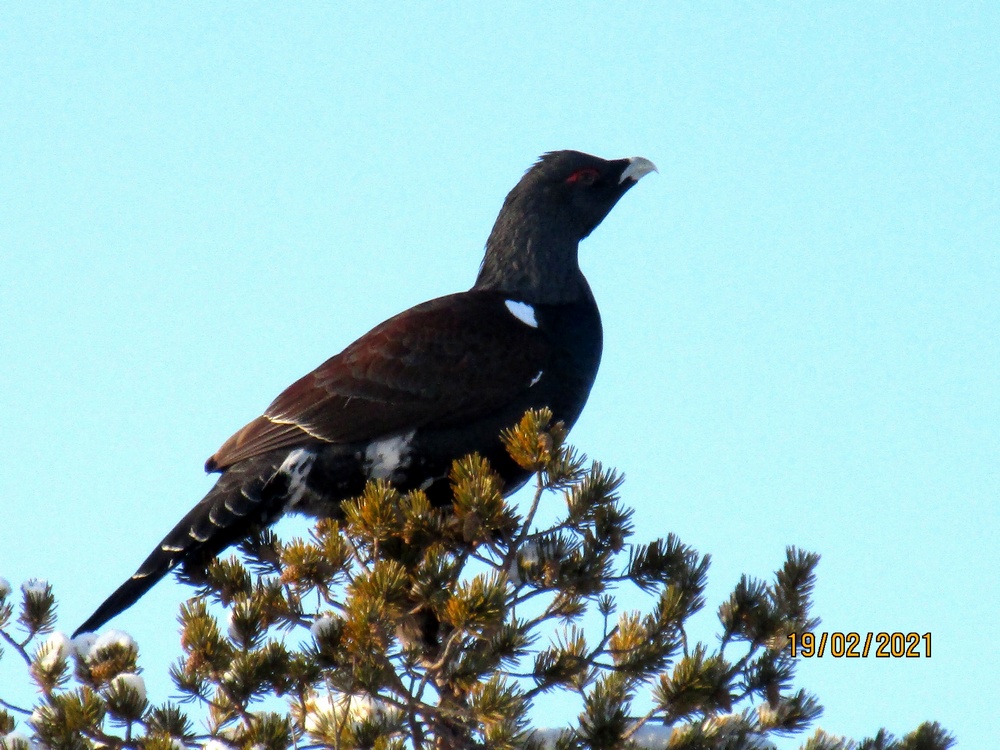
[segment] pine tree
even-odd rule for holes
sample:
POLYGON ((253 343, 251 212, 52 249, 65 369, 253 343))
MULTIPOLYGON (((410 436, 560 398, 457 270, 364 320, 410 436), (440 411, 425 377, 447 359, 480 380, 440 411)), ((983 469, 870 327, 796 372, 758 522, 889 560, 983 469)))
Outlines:
MULTIPOLYGON (((401 494, 384 482, 371 482, 362 496, 345 505, 342 519, 317 522, 309 538, 282 542, 268 531, 244 542, 236 553, 187 578, 197 593, 181 609, 181 656, 170 670, 180 701, 152 705, 147 698, 134 641, 118 631, 70 640, 55 630, 55 598, 48 584, 25 584, 16 611, 11 587, 0 578, 0 637, 24 663, 40 694, 34 708, 18 707, 0 699, 0 745, 6 748, 263 748, 542 748, 638 748, 657 736, 657 746, 681 750, 767 748, 771 737, 805 732, 822 712, 817 698, 795 685, 796 660, 788 647, 790 636, 817 628, 811 600, 818 555, 790 547, 771 582, 744 576, 718 611, 720 634, 715 644, 690 642, 685 625, 704 605, 709 559, 670 534, 664 539, 636 541, 631 512, 619 498, 622 476, 579 454, 565 443, 565 430, 546 411, 531 412, 503 438, 513 459, 536 475, 535 493, 522 516, 504 499, 497 476, 475 454, 456 462, 452 470, 453 508, 433 508, 421 491, 401 494), (560 730, 538 730, 529 723, 530 707, 555 691, 568 691, 580 700, 580 713, 560 730), (536 510, 562 497, 565 510, 554 523, 536 528, 536 510), (649 601, 645 611, 621 608, 622 599, 649 601)), ((807 750, 944 750, 954 741, 938 724, 926 723, 899 741, 882 731, 858 744, 816 730, 801 746, 807 750)))

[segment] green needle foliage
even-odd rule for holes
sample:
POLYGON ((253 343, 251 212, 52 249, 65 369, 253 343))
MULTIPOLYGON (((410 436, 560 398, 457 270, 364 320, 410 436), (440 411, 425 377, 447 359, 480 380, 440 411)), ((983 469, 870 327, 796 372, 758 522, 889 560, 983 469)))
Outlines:
MULTIPOLYGON (((631 510, 618 498, 623 478, 565 445, 566 430, 544 411, 527 413, 518 426, 502 435, 512 458, 536 475, 535 494, 522 515, 504 499, 499 479, 482 458, 473 455, 456 462, 451 473, 454 506, 434 509, 421 491, 402 494, 384 482, 370 482, 362 496, 344 505, 342 518, 317 522, 309 538, 281 542, 268 530, 242 544, 237 555, 214 561, 198 577, 196 595, 180 608, 181 656, 170 669, 177 701, 155 705, 147 700, 135 643, 121 633, 72 642, 54 631, 56 602, 47 583, 25 584, 20 602, 0 586, 0 635, 38 688, 37 705, 22 708, 0 701, 0 745, 5 748, 128 748, 159 749, 408 748, 638 748, 650 743, 678 750, 766 748, 775 736, 805 733, 822 711, 816 698, 795 685, 796 661, 787 648, 790 634, 813 630, 820 622, 810 612, 818 556, 790 547, 772 582, 743 577, 717 612, 722 631, 714 644, 689 642, 686 624, 704 605, 709 559, 670 534, 665 539, 635 540, 631 510), (540 732, 528 722, 533 704, 556 690, 575 694, 580 714, 540 732), (540 503, 563 503, 559 520, 539 529, 533 520, 540 503), (620 608, 621 596, 649 604, 644 611, 620 608)), ((937 724, 925 724, 899 741, 882 731, 858 744, 817 730, 800 746, 808 750, 944 750, 954 742, 937 724)))

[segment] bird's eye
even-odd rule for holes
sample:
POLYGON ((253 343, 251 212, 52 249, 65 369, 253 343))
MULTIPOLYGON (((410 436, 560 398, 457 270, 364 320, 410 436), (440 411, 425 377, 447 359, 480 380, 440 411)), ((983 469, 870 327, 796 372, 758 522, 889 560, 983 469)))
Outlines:
POLYGON ((574 171, 565 181, 567 184, 589 186, 594 184, 600 176, 598 171, 593 168, 585 168, 574 171))

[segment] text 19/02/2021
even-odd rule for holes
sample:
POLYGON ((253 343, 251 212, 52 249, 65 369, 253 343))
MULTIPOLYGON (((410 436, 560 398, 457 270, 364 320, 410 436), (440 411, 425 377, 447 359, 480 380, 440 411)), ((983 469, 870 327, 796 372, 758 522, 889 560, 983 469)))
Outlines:
POLYGON ((788 648, 792 657, 818 657, 831 656, 835 658, 865 658, 872 656, 879 658, 931 658, 931 633, 901 632, 826 632, 816 633, 807 631, 789 634, 788 648))

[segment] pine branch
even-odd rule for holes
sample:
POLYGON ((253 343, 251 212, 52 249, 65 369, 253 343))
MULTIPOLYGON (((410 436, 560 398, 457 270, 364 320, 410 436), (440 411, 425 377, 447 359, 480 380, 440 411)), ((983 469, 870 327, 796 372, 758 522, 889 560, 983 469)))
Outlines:
MULTIPOLYGON (((557 742, 558 748, 629 748, 654 721, 669 729, 674 750, 757 748, 774 735, 803 732, 822 710, 815 698, 794 684, 796 662, 781 650, 787 635, 818 623, 811 610, 819 556, 789 547, 771 584, 744 576, 718 610, 721 629, 717 650, 689 642, 685 623, 703 607, 710 559, 671 536, 636 543, 631 511, 620 500, 621 475, 596 463, 589 466, 565 441, 565 429, 543 411, 530 413, 503 437, 513 458, 535 473, 534 491, 523 519, 513 513, 486 461, 474 456, 456 463, 451 476, 455 497, 452 508, 433 508, 421 492, 402 494, 383 482, 369 484, 361 498, 344 504, 344 521, 320 521, 307 539, 281 543, 269 531, 241 544, 241 555, 209 564, 197 582, 195 598, 181 607, 183 658, 169 669, 182 700, 207 713, 208 734, 194 735, 188 717, 174 704, 145 708, 141 716, 114 713, 113 680, 139 671, 135 645, 75 656, 76 668, 70 671, 55 635, 32 657, 25 646, 54 625, 55 601, 47 584, 28 587, 18 617, 30 633, 21 645, 0 626, 0 634, 45 687, 34 712, 38 737, 54 747, 164 748, 216 739, 233 746, 281 749, 292 747, 453 748, 536 748, 527 716, 536 698, 556 689, 581 695, 585 708, 557 742), (531 528, 543 501, 565 499, 566 511, 544 529, 531 528), (604 625, 595 644, 576 623, 594 606, 604 625), (644 610, 618 610, 617 599, 638 593, 654 599, 644 610), (284 700, 285 716, 255 709, 267 698, 284 700), (630 705, 648 692, 654 707, 636 715, 630 705), (732 664, 724 654, 737 641, 747 647, 732 664), (219 625, 222 610, 230 615, 228 629, 219 625)), ((936 724, 926 724, 899 741, 881 731, 858 750, 946 750, 954 740, 936 724)), ((818 731, 806 745, 807 750, 841 750, 846 746, 818 731)), ((0 699, 0 736, 15 726, 6 709, 24 716, 30 712, 0 699)))

